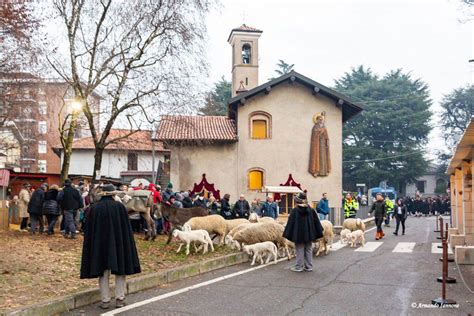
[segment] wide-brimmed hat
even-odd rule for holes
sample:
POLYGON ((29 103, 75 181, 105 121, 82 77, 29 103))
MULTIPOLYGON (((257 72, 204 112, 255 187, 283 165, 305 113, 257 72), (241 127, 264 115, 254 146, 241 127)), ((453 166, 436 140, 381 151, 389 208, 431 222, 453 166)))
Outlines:
POLYGON ((301 192, 296 195, 295 196, 294 198, 295 202, 299 203, 300 204, 307 203, 307 197, 305 193, 303 192, 301 192))
POLYGON ((101 191, 99 194, 101 196, 109 196, 117 194, 117 192, 115 186, 111 184, 106 184, 102 186, 101 191))

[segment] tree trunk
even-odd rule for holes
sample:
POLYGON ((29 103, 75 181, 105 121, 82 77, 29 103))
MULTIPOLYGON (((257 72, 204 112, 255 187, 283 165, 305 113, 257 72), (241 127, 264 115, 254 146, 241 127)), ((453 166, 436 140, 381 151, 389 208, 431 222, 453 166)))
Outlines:
POLYGON ((102 162, 102 158, 104 149, 103 147, 99 145, 100 146, 96 146, 95 150, 94 159, 94 166, 93 175, 91 181, 94 184, 99 182, 99 180, 95 180, 99 172, 99 176, 100 174, 101 166, 102 162))
POLYGON ((70 161, 72 154, 72 148, 74 137, 74 132, 77 124, 77 120, 78 114, 75 110, 72 114, 70 126, 69 126, 63 150, 64 150, 64 154, 62 166, 61 170, 60 183, 63 183, 65 179, 67 179, 69 175, 70 161))

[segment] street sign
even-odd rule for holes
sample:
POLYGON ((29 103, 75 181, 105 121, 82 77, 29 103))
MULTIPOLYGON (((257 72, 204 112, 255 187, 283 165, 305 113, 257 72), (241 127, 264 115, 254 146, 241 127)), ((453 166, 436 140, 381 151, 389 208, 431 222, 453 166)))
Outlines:
POLYGON ((356 184, 357 187, 364 187, 367 185, 363 184, 356 184))

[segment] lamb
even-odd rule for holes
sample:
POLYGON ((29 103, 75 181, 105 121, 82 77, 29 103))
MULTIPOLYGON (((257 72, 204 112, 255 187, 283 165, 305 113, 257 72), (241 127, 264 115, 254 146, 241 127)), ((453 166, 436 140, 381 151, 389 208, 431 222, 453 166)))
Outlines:
POLYGON ((260 263, 263 264, 263 261, 262 256, 266 254, 267 258, 265 264, 269 263, 270 259, 273 258, 273 263, 276 264, 277 262, 277 248, 276 246, 273 242, 269 241, 265 241, 267 242, 262 242, 251 245, 244 245, 243 247, 243 251, 249 255, 253 255, 253 259, 251 263, 252 267, 255 263, 256 258, 259 258, 260 263))
POLYGON ((340 234, 341 238, 340 236, 341 243, 348 243, 349 239, 348 241, 347 234, 352 232, 348 229, 342 229, 340 234))
POLYGON ((332 247, 333 239, 334 239, 333 226, 331 222, 327 220, 320 221, 323 228, 323 237, 319 239, 319 248, 315 256, 319 256, 320 253, 324 251, 325 255, 327 255, 329 251, 329 249, 327 246, 329 243, 331 248, 332 247))
POLYGON ((219 238, 219 244, 224 244, 224 238, 226 234, 227 230, 227 226, 226 221, 221 215, 210 215, 203 217, 194 217, 189 219, 183 226, 183 231, 189 231, 193 230, 202 229, 206 230, 210 234, 216 234, 219 238))
POLYGON ((354 247, 359 243, 363 246, 361 247, 365 246, 365 239, 364 232, 361 230, 357 230, 347 234, 346 237, 348 238, 349 242, 351 245, 351 247, 354 247))
POLYGON ((342 228, 345 229, 349 229, 351 232, 357 230, 362 230, 364 233, 365 231, 365 225, 362 220, 358 218, 357 219, 351 218, 347 218, 343 223, 342 228))
POLYGON ((270 241, 275 243, 279 247, 284 248, 288 259, 290 259, 289 248, 288 250, 289 241, 283 237, 284 227, 277 223, 256 223, 258 224, 253 224, 239 231, 233 235, 233 239, 238 242, 242 244, 255 244, 261 242, 270 241))
POLYGON ((202 245, 204 245, 203 254, 207 253, 209 244, 212 252, 214 249, 213 244, 207 231, 202 229, 198 230, 186 231, 182 231, 175 229, 172 234, 173 237, 178 238, 181 242, 177 251, 175 252, 179 253, 183 245, 186 244, 186 256, 188 256, 191 250, 189 250, 191 242, 197 242, 202 244, 199 248, 196 248, 196 244, 194 244, 195 251, 198 252, 202 245))

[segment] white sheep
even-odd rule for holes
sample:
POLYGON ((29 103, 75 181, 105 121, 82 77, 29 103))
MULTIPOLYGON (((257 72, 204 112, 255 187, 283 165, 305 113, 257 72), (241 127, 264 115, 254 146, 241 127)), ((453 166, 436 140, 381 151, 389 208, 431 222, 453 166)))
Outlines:
POLYGON ((229 246, 233 249, 236 249, 241 250, 241 248, 240 243, 234 240, 233 237, 235 233, 242 230, 251 225, 253 225, 253 223, 244 223, 246 224, 241 224, 235 227, 229 232, 228 233, 225 238, 225 244, 229 246))
POLYGON ((257 257, 262 265, 263 263, 263 256, 267 254, 266 265, 272 258, 275 265, 277 262, 277 246, 272 242, 268 241, 266 242, 262 242, 250 245, 243 245, 243 251, 249 255, 254 255, 251 264, 253 266, 257 257))
POLYGON ((319 248, 315 256, 319 256, 320 252, 324 252, 326 256, 329 252, 328 243, 332 249, 332 245, 334 237, 333 226, 331 222, 327 220, 323 220, 322 219, 321 224, 323 228, 323 237, 319 239, 319 248))
POLYGON ((351 246, 352 247, 354 247, 359 243, 363 246, 361 247, 365 246, 365 239, 364 232, 361 230, 356 230, 346 235, 348 239, 351 246))
POLYGON ((249 222, 253 223, 257 223, 259 218, 257 214, 257 213, 252 212, 251 214, 250 212, 249 219, 248 218, 249 222))
POLYGON ((341 243, 348 243, 348 241, 347 234, 352 232, 348 229, 342 229, 340 233, 340 239, 341 243))
POLYGON ((177 229, 175 229, 172 234, 174 238, 178 238, 181 242, 177 251, 175 252, 179 253, 183 245, 186 244, 186 256, 189 255, 190 250, 189 250, 191 242, 194 242, 194 247, 196 252, 198 252, 203 244, 204 246, 203 254, 207 253, 209 244, 213 253, 214 249, 212 241, 210 238, 209 233, 205 230, 200 229, 200 230, 185 231, 181 231, 177 229), (196 242, 201 244, 199 248, 196 247, 196 242))
POLYGON ((364 233, 365 231, 365 225, 363 221, 359 218, 355 219, 356 218, 349 218, 345 220, 344 221, 342 227, 344 229, 349 229, 351 232, 357 230, 362 230, 364 233))
POLYGON ((226 234, 227 230, 227 226, 226 221, 221 215, 208 215, 210 216, 193 217, 186 222, 183 226, 183 230, 186 231, 202 229, 206 230, 210 234, 216 234, 219 238, 219 243, 222 244, 224 243, 224 238, 226 234))
POLYGON ((279 247, 283 247, 288 258, 290 260, 289 247, 289 241, 283 237, 284 227, 277 223, 256 223, 258 224, 253 224, 239 231, 233 235, 233 239, 239 243, 248 245, 255 244, 261 242, 270 241, 275 243, 279 247))
POLYGON ((249 224, 250 222, 249 220, 245 219, 232 219, 230 220, 225 220, 226 222, 226 234, 227 234, 233 229, 243 224, 249 224))

